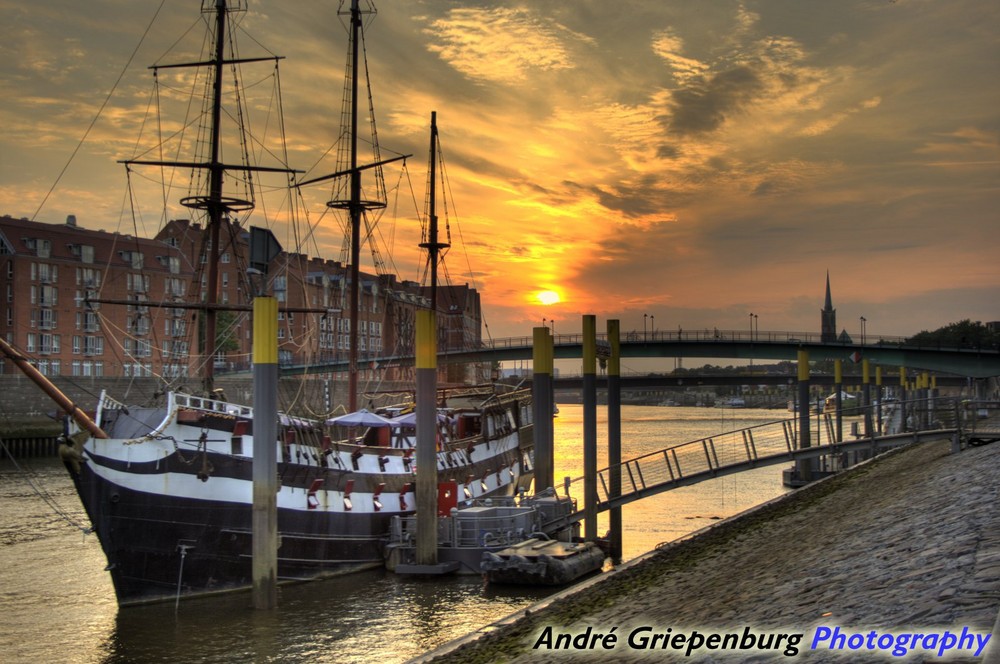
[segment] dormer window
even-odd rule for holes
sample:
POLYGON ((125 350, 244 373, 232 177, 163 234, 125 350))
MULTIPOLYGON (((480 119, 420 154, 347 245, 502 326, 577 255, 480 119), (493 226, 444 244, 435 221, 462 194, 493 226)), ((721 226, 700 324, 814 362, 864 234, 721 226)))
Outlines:
POLYGON ((141 270, 144 266, 144 257, 141 251, 120 251, 119 254, 124 261, 130 265, 132 269, 141 270))

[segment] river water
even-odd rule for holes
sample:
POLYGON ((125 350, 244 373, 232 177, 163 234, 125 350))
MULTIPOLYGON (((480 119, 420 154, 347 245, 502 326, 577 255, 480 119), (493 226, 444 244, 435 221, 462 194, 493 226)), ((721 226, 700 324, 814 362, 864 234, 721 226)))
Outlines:
MULTIPOLYGON (((279 662, 400 663, 553 594, 554 589, 485 587, 476 576, 419 581, 378 571, 281 588, 278 611, 253 611, 247 593, 182 602, 177 611, 172 603, 118 610, 100 546, 93 535, 85 535, 86 518, 67 475, 58 460, 20 460, 18 469, 7 459, 0 466, 0 660, 12 662, 279 662)), ((624 556, 628 559, 784 493, 780 466, 770 466, 670 491, 623 508, 624 556)), ((623 458, 630 458, 674 444, 788 417, 785 411, 742 409, 622 406, 623 458)), ((582 474, 582 407, 562 404, 555 424, 557 481, 582 474)), ((606 449, 604 408, 598 408, 599 449, 606 449)), ((601 515, 599 533, 607 529, 606 516, 601 515)), ((599 467, 605 466, 606 454, 600 455, 599 467)))

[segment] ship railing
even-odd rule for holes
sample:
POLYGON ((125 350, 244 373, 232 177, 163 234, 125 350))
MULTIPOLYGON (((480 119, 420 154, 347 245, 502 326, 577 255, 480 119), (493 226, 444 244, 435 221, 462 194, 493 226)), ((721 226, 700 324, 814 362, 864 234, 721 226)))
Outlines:
MULTIPOLYGON (((437 523, 437 539, 439 547, 458 548, 472 548, 502 546, 519 542, 538 530, 537 511, 516 507, 512 499, 494 499, 494 505, 488 505, 477 501, 478 507, 454 510, 451 516, 439 517, 437 523)), ((412 546, 416 541, 417 519, 415 515, 393 516, 390 526, 390 543, 412 546)))
POLYGON ((237 415, 243 417, 252 418, 253 414, 253 407, 236 404, 226 401, 204 397, 195 396, 176 392, 171 394, 173 402, 176 408, 184 408, 216 413, 222 413, 230 415, 237 415))

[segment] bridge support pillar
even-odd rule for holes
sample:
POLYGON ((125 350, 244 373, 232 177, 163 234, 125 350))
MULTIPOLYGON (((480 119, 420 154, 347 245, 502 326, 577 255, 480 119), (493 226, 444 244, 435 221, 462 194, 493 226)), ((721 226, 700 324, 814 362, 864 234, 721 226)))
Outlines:
POLYGON ((596 378, 597 353, 596 344, 596 315, 584 315, 582 324, 583 338, 583 437, 584 485, 584 540, 592 541, 597 538, 597 473, 596 378))
MULTIPOLYGON (((610 347, 610 356, 608 360, 607 388, 608 394, 608 457, 609 479, 609 495, 612 499, 621 495, 621 392, 620 369, 620 324, 618 320, 608 320, 607 325, 608 340, 610 347)), ((609 514, 610 540, 610 552, 612 560, 619 562, 623 557, 623 531, 621 507, 613 507, 609 514)))
MULTIPOLYGON (((798 405, 799 427, 799 449, 805 449, 811 447, 810 436, 810 399, 809 354, 807 350, 798 350, 797 354, 798 374, 798 405)), ((796 473, 800 481, 807 482, 811 481, 811 475, 812 459, 803 458, 796 461, 796 473)))
POLYGON ((554 486, 554 445, 553 422, 554 405, 552 401, 553 341, 547 326, 533 328, 533 387, 534 421, 533 433, 534 439, 534 485, 536 494, 554 486))

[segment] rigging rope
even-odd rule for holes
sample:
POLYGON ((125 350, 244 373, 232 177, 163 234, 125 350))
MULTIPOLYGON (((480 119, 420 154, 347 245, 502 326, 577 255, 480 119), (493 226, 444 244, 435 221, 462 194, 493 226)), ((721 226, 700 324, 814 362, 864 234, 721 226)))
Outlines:
POLYGON ((0 438, 0 446, 8 457, 12 462, 14 466, 25 479, 34 491, 55 513, 70 525, 79 530, 85 535, 93 532, 92 527, 83 526, 82 523, 73 518, 66 510, 59 506, 51 494, 37 485, 32 476, 33 473, 22 468, 2 438, 0 438))
POLYGON ((166 0, 161 0, 160 4, 132 52, 114 84, 70 156, 31 218, 34 221, 59 183, 99 119, 138 52, 161 10, 166 3, 166 0))

